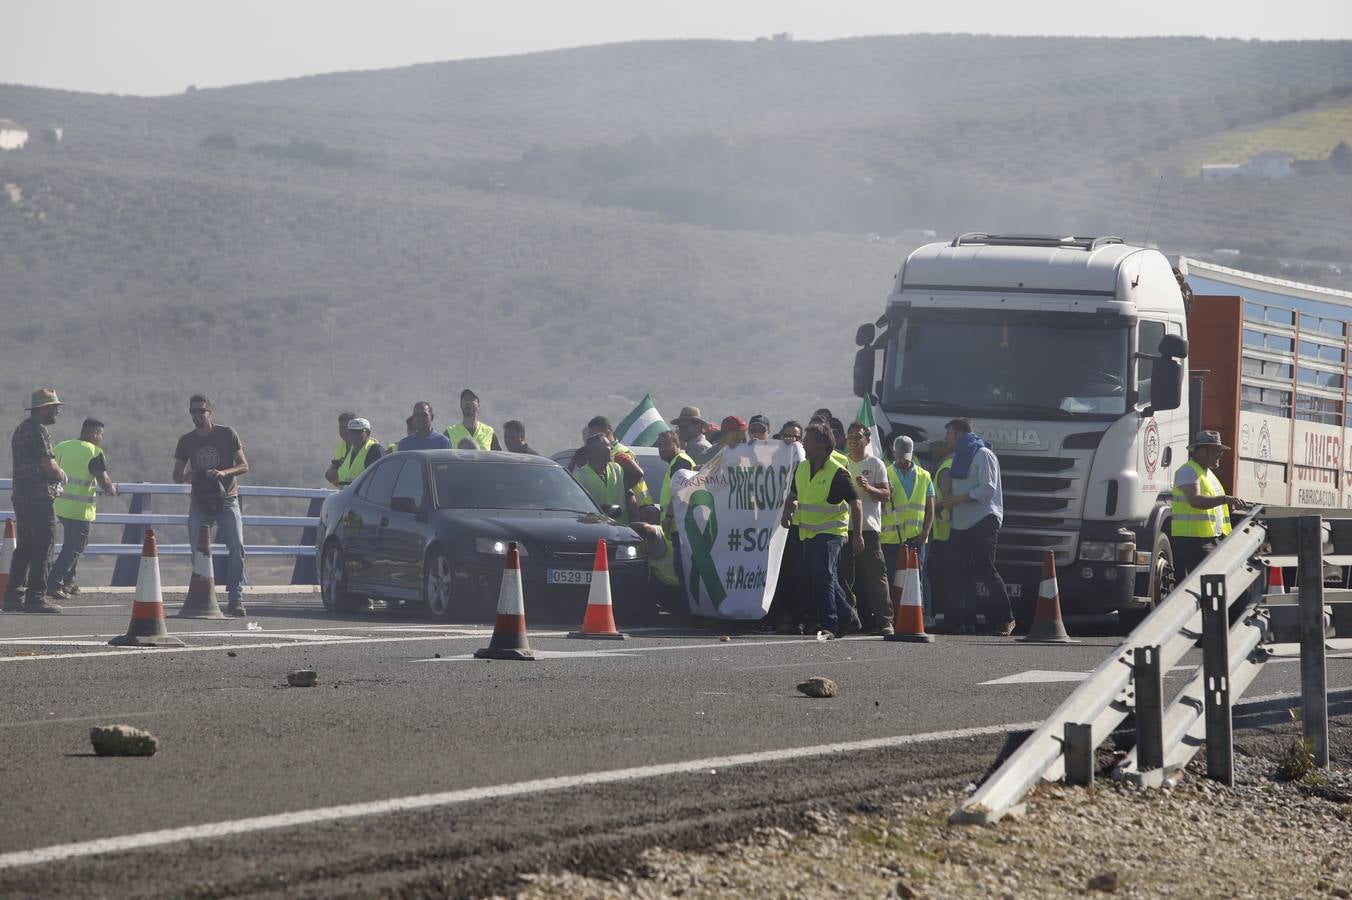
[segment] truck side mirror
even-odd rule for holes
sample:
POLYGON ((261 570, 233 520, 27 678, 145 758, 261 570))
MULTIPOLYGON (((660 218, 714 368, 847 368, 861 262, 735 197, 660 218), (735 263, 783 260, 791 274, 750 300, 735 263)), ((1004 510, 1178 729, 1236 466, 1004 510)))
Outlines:
POLYGON ((1150 387, 1150 396, 1148 414, 1178 409, 1181 405, 1184 372, 1182 362, 1171 355, 1163 355, 1154 361, 1153 370, 1150 387))
POLYGON ((863 346, 856 354, 853 366, 853 391, 856 396, 863 397, 868 396, 873 385, 874 380, 875 350, 870 346, 863 346))
POLYGON ((1187 357, 1189 348, 1187 340, 1178 335, 1172 334, 1166 334, 1161 340, 1157 351, 1161 357, 1169 357, 1180 359, 1187 357))
POLYGON ((862 347, 866 347, 870 345, 874 342, 876 335, 876 326, 870 323, 866 323, 859 326, 856 332, 855 341, 857 346, 862 347))

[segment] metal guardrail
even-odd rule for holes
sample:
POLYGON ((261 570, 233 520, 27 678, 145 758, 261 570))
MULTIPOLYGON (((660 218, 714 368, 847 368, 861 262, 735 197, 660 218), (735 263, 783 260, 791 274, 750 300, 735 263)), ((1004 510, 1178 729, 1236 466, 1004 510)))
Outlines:
POLYGON ((1269 626, 1269 612, 1259 606, 1266 600, 1285 601, 1286 596, 1247 593, 1267 561, 1279 566, 1290 559, 1298 563, 1302 723, 1313 761, 1319 768, 1328 766, 1328 701, 1324 642, 1331 620, 1324 589, 1324 566, 1347 554, 1341 538, 1352 537, 1352 529, 1340 523, 1329 530, 1320 516, 1260 520, 1255 509, 1114 651, 951 817, 957 823, 990 823, 1018 810, 1021 799, 1040 780, 1087 784, 1094 779, 1094 750, 1132 713, 1135 717, 1137 745, 1112 774, 1147 786, 1156 785, 1185 766, 1205 745, 1208 777, 1233 784, 1232 708, 1271 654, 1260 644, 1269 626), (1201 639, 1203 664, 1166 709, 1163 704, 1163 675, 1201 639), (1332 548, 1344 553, 1324 552, 1330 532, 1332 548), (1234 611, 1230 599, 1244 596, 1234 611))
MULTIPOLYGON (((99 512, 93 527, 117 525, 124 526, 120 543, 91 543, 85 548, 84 555, 116 557, 111 584, 115 586, 135 585, 144 531, 148 527, 188 527, 188 514, 151 513, 151 498, 156 495, 187 497, 191 491, 190 485, 118 482, 118 496, 130 496, 130 510, 126 513, 99 512)), ((302 529, 300 542, 295 544, 245 544, 245 555, 295 558, 291 584, 316 584, 315 551, 314 547, 318 517, 323 500, 335 492, 330 489, 240 485, 239 493, 242 498, 275 498, 308 500, 307 516, 241 515, 243 525, 255 527, 293 527, 302 529)), ((190 556, 193 549, 189 543, 159 543, 157 549, 162 556, 190 556)), ((212 553, 217 581, 224 581, 227 549, 223 545, 212 544, 212 553)), ((0 479, 0 492, 11 489, 11 479, 0 479)), ((13 517, 13 511, 0 510, 0 519, 13 517)))

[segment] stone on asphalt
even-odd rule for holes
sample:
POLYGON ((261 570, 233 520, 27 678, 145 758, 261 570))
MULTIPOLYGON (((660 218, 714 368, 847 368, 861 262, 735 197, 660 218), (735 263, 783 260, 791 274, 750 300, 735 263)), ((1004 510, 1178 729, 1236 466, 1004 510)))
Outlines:
POLYGON ((1087 889, 1090 890, 1104 892, 1117 892, 1120 882, 1117 872, 1113 871, 1108 871, 1097 875, 1090 878, 1087 884, 1087 889))
POLYGON ((814 676, 796 686, 799 691, 807 696, 817 698, 828 698, 837 696, 838 686, 832 679, 821 676, 814 676))
POLYGON ((317 672, 313 670, 298 670, 289 673, 287 677, 288 684, 293 687, 311 687, 317 685, 317 672))
POLYGON ((158 740, 148 732, 128 725, 103 725, 91 728, 90 737, 95 753, 100 756, 153 756, 158 748, 158 740))

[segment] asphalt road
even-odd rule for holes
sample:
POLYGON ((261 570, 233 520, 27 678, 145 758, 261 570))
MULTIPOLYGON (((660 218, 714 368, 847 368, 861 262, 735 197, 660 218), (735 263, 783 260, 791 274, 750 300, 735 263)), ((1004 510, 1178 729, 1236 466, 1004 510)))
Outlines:
MULTIPOLYGON (((1044 646, 997 638, 940 638, 930 646, 860 638, 829 642, 714 629, 638 629, 627 642, 578 641, 533 622, 530 643, 543 657, 534 663, 477 661, 468 657, 490 637, 484 625, 442 626, 377 610, 334 617, 312 595, 250 599, 247 620, 173 620, 174 595, 169 593, 169 627, 185 648, 119 651, 105 642, 126 629, 130 596, 86 593, 61 616, 0 615, 0 678, 7 702, 0 711, 0 896, 111 896, 358 895, 381 891, 411 896, 488 892, 518 871, 552 863, 612 872, 652 841, 696 845, 741 834, 824 799, 867 803, 926 785, 959 785, 986 772, 1014 732, 1045 716, 1119 640, 1099 625, 1074 646, 1044 646), (161 751, 149 759, 98 758, 89 750, 88 727, 113 721, 144 727, 160 737, 161 751), (818 673, 839 682, 840 697, 813 701, 796 694, 795 683, 818 673), (318 670, 318 687, 290 688, 285 675, 298 667, 318 670)), ((1293 660, 1268 664, 1249 696, 1296 692, 1299 669, 1293 660)), ((1330 688, 1352 688, 1352 658, 1329 659, 1330 688)), ((1167 675, 1166 690, 1187 676, 1181 671, 1167 675)))

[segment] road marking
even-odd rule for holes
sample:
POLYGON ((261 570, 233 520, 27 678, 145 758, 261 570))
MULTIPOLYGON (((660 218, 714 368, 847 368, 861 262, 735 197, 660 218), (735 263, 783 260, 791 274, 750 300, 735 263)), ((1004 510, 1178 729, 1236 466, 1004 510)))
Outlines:
MULTIPOLYGON (((632 648, 628 651, 620 650, 602 650, 596 649, 573 651, 560 651, 532 648, 532 653, 536 658, 545 659, 560 659, 564 658, 587 659, 594 659, 620 657, 632 657, 643 651, 643 648, 632 648)), ((437 658, 413 660, 419 663, 432 663, 478 661, 474 654, 459 654, 454 656, 445 656, 437 658)))
POLYGON ((1083 682, 1090 673, 1084 672, 1048 670, 1028 670, 1019 673, 978 683, 980 686, 997 685, 1083 682))
POLYGON ((749 753, 543 779, 313 809, 112 837, 0 854, 0 870, 78 858, 150 848, 189 841, 211 839, 275 829, 448 806, 675 775, 699 773, 744 766, 1009 733, 1035 728, 1039 722, 1023 722, 749 753))
POLYGON ((234 651, 246 649, 298 649, 302 647, 331 646, 352 646, 374 644, 435 641, 455 639, 441 634, 414 637, 391 637, 351 639, 342 638, 317 641, 301 644, 294 642, 264 642, 248 644, 229 644, 183 647, 163 647, 131 648, 103 651, 50 654, 38 654, 30 656, 0 656, 0 664, 61 659, 83 659, 116 657, 133 658, 142 653, 150 653, 157 656, 186 653, 234 651))
POLYGON ((0 728, 8 728, 52 724, 71 724, 83 722, 100 721, 110 722, 122 719, 167 714, 170 710, 156 710, 156 711, 112 713, 97 715, 62 718, 52 718, 14 722, 0 723, 0 728))

